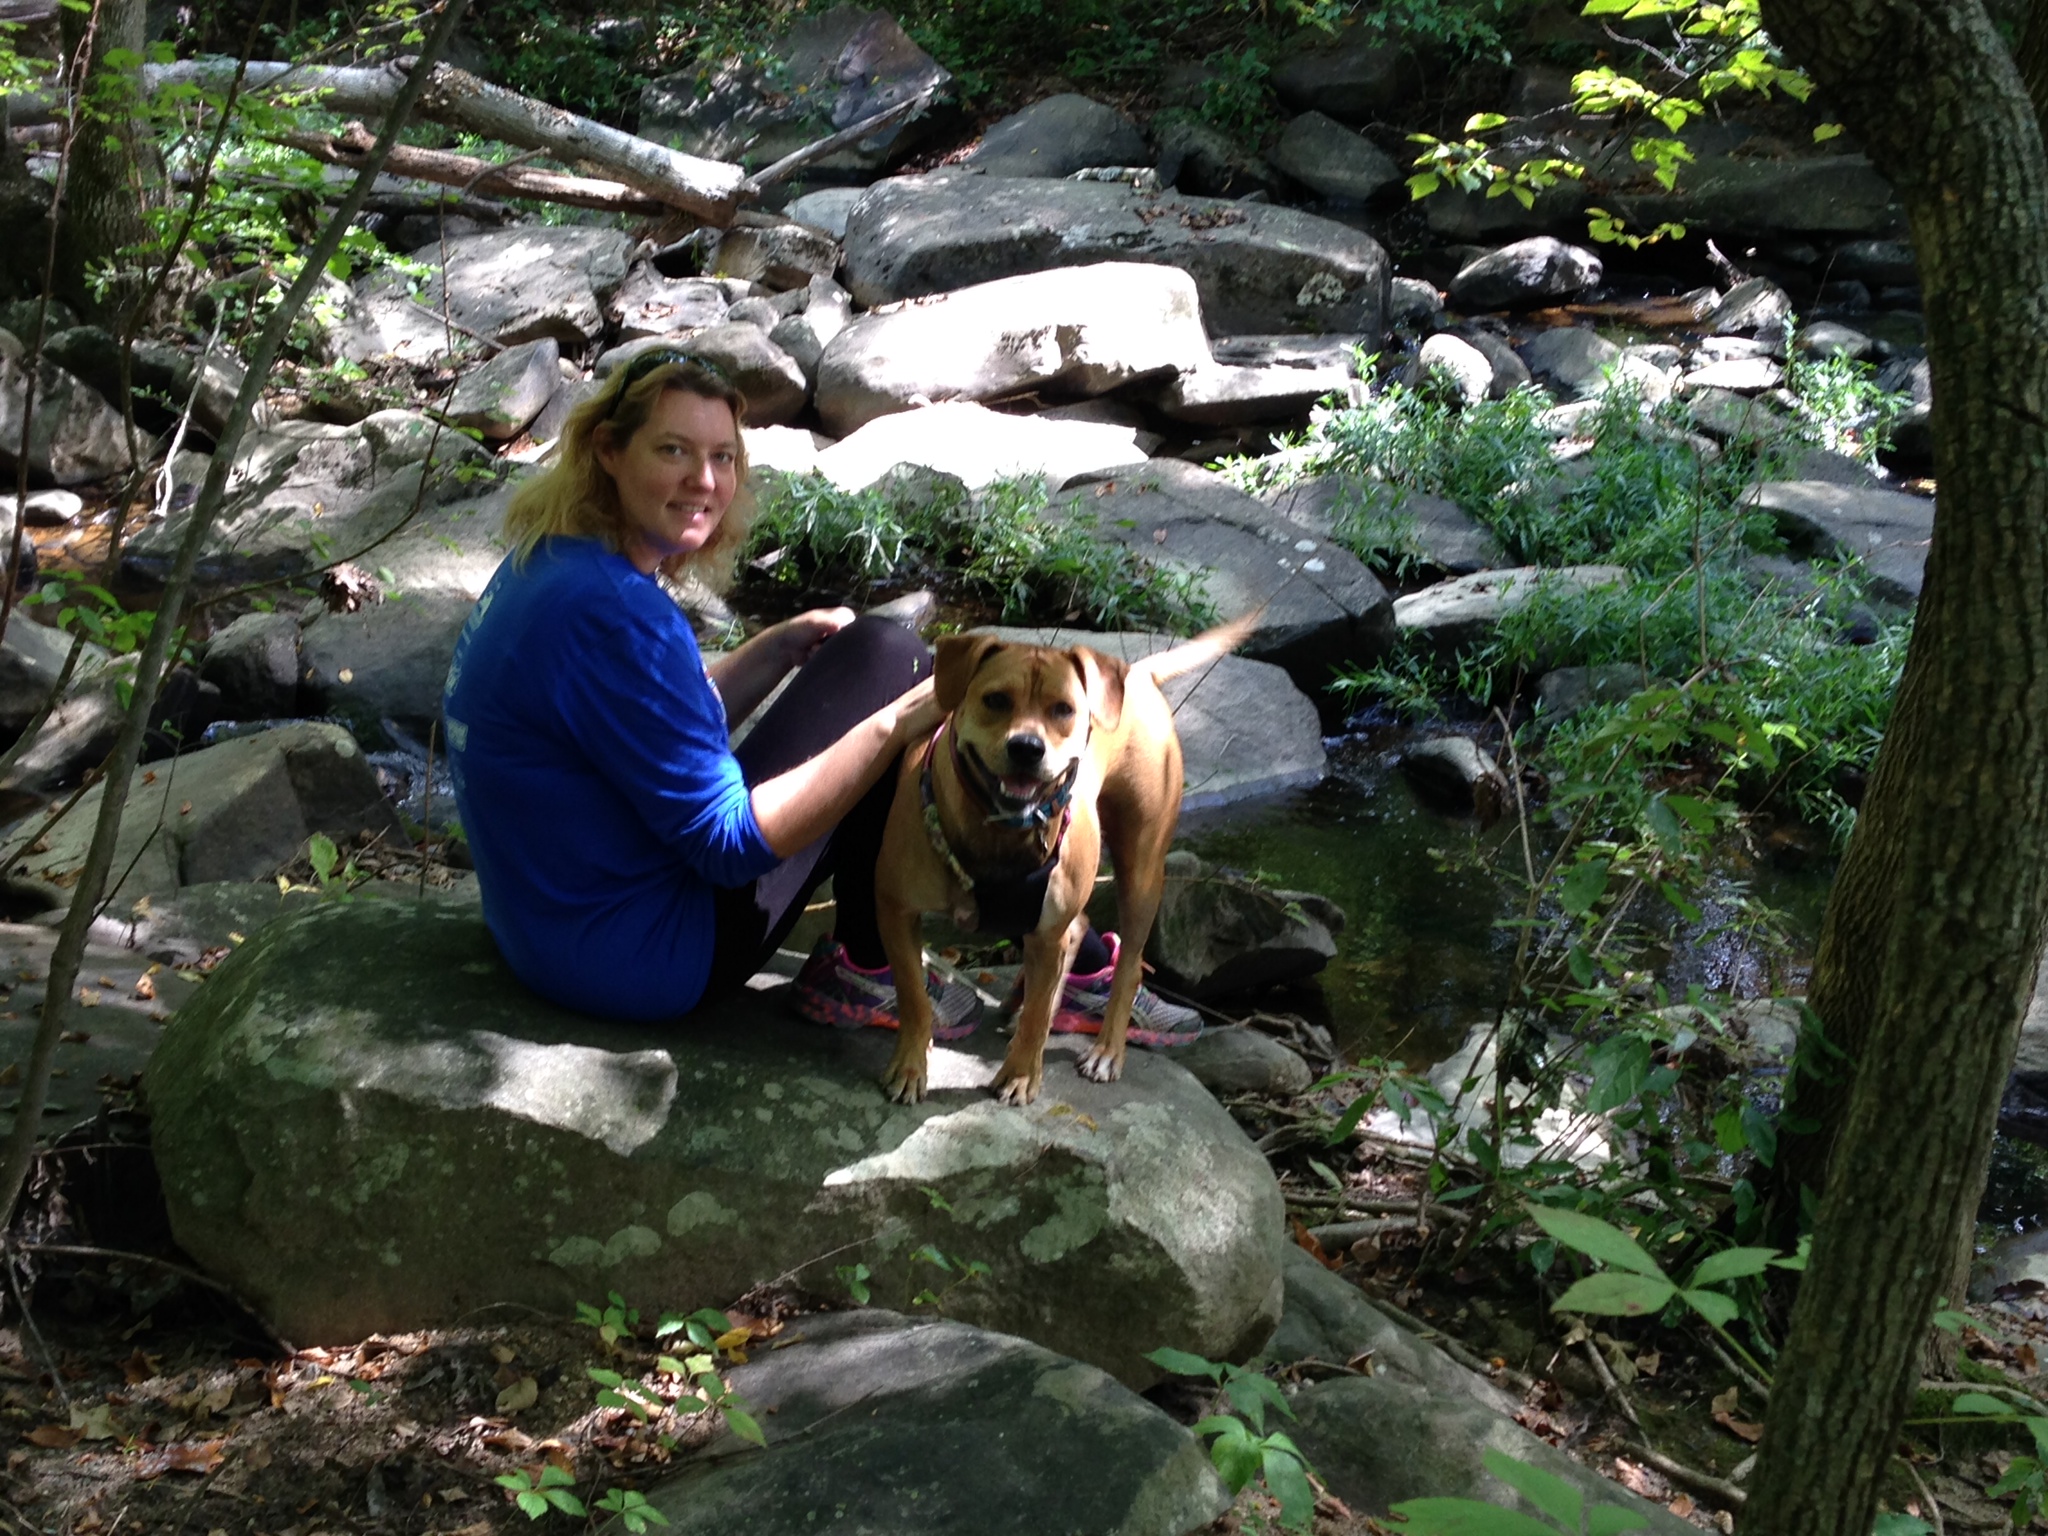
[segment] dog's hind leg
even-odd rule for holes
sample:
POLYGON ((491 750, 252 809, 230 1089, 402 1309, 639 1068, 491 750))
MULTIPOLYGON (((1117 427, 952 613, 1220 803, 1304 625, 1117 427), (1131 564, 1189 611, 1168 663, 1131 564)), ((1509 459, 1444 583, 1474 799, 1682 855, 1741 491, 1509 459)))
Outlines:
POLYGON ((1055 934, 1040 930, 1024 936, 1023 999, 1017 1013, 1011 1044, 990 1088, 1001 1103, 1019 1106, 1034 1102, 1042 1087, 1045 1049, 1056 1004, 1080 941, 1081 920, 1077 918, 1055 934))
POLYGON ((920 1101, 926 1094, 933 1016, 926 985, 920 912, 899 906, 884 898, 877 901, 877 923, 895 984, 898 1036, 895 1050, 882 1080, 889 1098, 906 1104, 920 1101))

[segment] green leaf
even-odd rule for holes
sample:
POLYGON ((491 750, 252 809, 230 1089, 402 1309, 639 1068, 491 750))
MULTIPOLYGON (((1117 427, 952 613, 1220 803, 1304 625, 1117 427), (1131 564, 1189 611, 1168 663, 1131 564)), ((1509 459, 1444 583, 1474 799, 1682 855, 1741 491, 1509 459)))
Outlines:
POLYGON ((1603 1042, 1588 1054, 1588 1066, 1593 1079, 1586 1106, 1589 1113, 1603 1113, 1637 1098, 1651 1069, 1652 1047, 1649 1041, 1636 1036, 1620 1035, 1603 1042))
POLYGON ((1958 1413, 1981 1414, 2009 1416, 2014 1414, 2014 1405, 1984 1393, 1963 1393, 1954 1400, 1953 1407, 1958 1413))
POLYGON ((1583 1509, 1583 1495, 1576 1487, 1550 1473, 1489 1447, 1482 1453, 1482 1462, 1488 1472, 1517 1491, 1544 1514, 1574 1532, 1579 1531, 1583 1509))
POLYGON ((1641 1515, 1618 1506, 1600 1506, 1588 1512, 1585 1536, 1624 1536, 1624 1533, 1647 1530, 1649 1526, 1641 1515))
POLYGON ((515 1502, 530 1520, 538 1520, 547 1513, 549 1506, 547 1499, 542 1494, 532 1491, 525 1491, 516 1495, 515 1502))
POLYGON ((1872 1536, 1931 1536, 1934 1528, 1927 1522, 1917 1517, 1901 1513, 1885 1513, 1878 1515, 1872 1528, 1872 1536))
POLYGON ((1696 1311, 1717 1327, 1725 1327, 1739 1315, 1739 1305, 1732 1299, 1717 1291, 1688 1289, 1680 1292, 1681 1297, 1696 1311))
POLYGON ((1487 131, 1501 126, 1509 120, 1505 115, 1493 112, 1481 112, 1470 117, 1464 125, 1464 131, 1470 133, 1487 131))
POLYGON ((1667 850, 1675 851, 1683 844, 1684 826, 1662 795, 1652 798, 1645 809, 1644 819, 1650 831, 1667 850))
POLYGON ((1812 131, 1813 142, 1825 142, 1841 135, 1845 127, 1840 123, 1831 122, 1818 125, 1812 131))
POLYGON ((1662 1280, 1666 1278, 1660 1267, 1631 1237, 1597 1218, 1578 1212, 1534 1204, 1527 1209, 1530 1220, 1561 1243, 1603 1263, 1662 1280))
POLYGON ((1271 1379, 1255 1371, 1241 1370, 1232 1373, 1225 1390, 1230 1403, 1260 1431, 1264 1431, 1264 1414, 1268 1407, 1275 1408, 1285 1417, 1294 1418, 1294 1412, 1271 1379))
POLYGON ((1162 1347, 1144 1355, 1145 1359, 1171 1374, 1189 1376, 1204 1376, 1212 1380, 1222 1380, 1223 1367, 1201 1356, 1169 1347, 1162 1347))
POLYGON ((1678 1289, 1667 1279, 1616 1271, 1603 1271, 1574 1283, 1555 1303, 1554 1310, 1604 1315, 1642 1316, 1661 1311, 1678 1289))
POLYGON ((562 1512, 581 1519, 588 1514, 583 1502, 575 1495, 560 1488, 550 1488, 543 1496, 548 1503, 562 1512))
POLYGON ((1729 1249, 1709 1256, 1696 1269, 1689 1283, 1695 1287, 1717 1284, 1729 1280, 1763 1273, 1777 1255, 1777 1251, 1769 1248, 1751 1247, 1729 1249))
POLYGON ((1559 1536, 1555 1527, 1532 1517, 1475 1500, 1447 1497, 1414 1499, 1392 1506, 1390 1512, 1407 1522, 1400 1528, 1404 1536, 1559 1536))
POLYGON ((734 1434, 743 1440, 765 1448, 765 1435, 757 1420, 747 1411, 728 1404, 723 1409, 725 1421, 734 1434))
POLYGON ((1608 881, 1609 865, 1605 859, 1591 859, 1578 864, 1565 876, 1559 902, 1568 915, 1579 916, 1589 911, 1605 890, 1608 881))
POLYGON ((1298 1455, 1291 1451, 1268 1443, 1262 1454, 1262 1470, 1266 1486, 1280 1504, 1280 1521, 1284 1529, 1308 1531, 1313 1521, 1315 1496, 1304 1466, 1298 1455))
POLYGON ((1411 200, 1419 200, 1437 191, 1442 185, 1441 177, 1433 172, 1422 172, 1407 178, 1405 183, 1411 194, 1411 200))

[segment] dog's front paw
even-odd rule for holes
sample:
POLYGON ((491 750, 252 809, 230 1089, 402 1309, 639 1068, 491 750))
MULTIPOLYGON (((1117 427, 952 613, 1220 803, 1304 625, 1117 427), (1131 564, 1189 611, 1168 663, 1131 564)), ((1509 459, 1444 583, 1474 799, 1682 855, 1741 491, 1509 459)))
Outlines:
POLYGON ((1042 1079, 1036 1075, 1025 1073, 1014 1075, 1000 1073, 991 1086, 991 1090, 998 1102, 1013 1107, 1023 1107, 1033 1102, 1038 1097, 1042 1084, 1042 1079))
POLYGON ((900 1044, 881 1080, 887 1096, 895 1102, 907 1104, 920 1102, 927 1094, 928 1066, 924 1051, 906 1052, 900 1044))
POLYGON ((1099 1043, 1091 1047, 1080 1056, 1076 1064, 1078 1072, 1085 1077, 1096 1082, 1109 1082, 1117 1080, 1121 1074, 1124 1062, 1124 1053, 1120 1051, 1110 1052, 1099 1043))

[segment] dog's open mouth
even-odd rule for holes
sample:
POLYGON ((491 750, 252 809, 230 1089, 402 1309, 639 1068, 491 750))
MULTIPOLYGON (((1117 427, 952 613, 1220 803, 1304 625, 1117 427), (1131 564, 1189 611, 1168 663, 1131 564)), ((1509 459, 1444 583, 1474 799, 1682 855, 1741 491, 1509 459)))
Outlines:
POLYGON ((969 745, 964 749, 972 761, 983 788, 996 809, 1003 811, 1023 810, 1035 805, 1053 791, 1059 780, 1044 778, 1037 774, 998 774, 991 769, 973 746, 969 745))

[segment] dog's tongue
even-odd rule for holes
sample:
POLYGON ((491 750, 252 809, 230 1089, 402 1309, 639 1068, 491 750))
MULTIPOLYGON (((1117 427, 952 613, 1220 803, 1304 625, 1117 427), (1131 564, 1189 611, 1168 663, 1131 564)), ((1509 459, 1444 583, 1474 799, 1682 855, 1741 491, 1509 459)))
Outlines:
POLYGON ((1020 801, 1032 799, 1039 789, 1039 781, 1033 776, 1006 776, 999 781, 1006 794, 1020 801))

